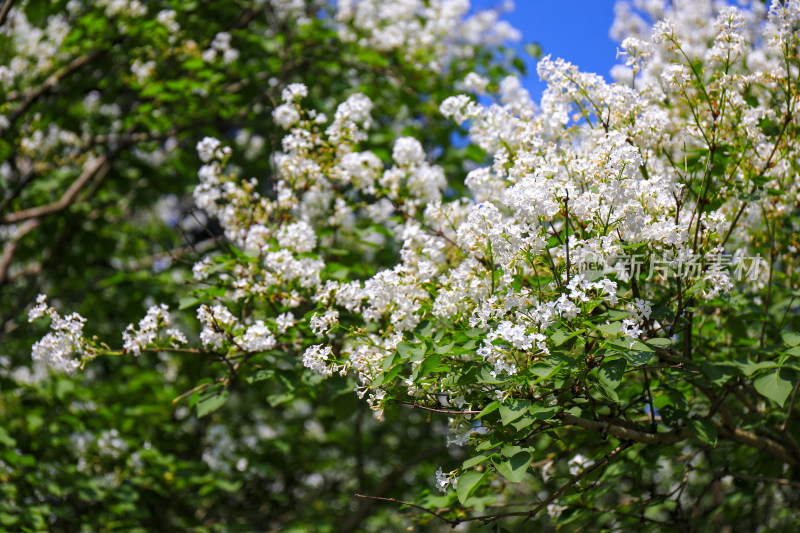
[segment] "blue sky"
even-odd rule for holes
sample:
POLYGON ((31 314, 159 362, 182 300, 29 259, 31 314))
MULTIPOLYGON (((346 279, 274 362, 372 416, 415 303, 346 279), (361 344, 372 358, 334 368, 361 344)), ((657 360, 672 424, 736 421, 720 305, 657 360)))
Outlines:
MULTIPOLYGON (((523 38, 518 47, 521 51, 523 43, 536 42, 542 47, 543 55, 550 54, 554 57, 561 57, 571 62, 584 71, 595 72, 609 79, 609 71, 616 62, 617 43, 609 38, 609 30, 613 21, 613 7, 616 0, 516 0, 514 11, 501 16, 522 32, 523 38)), ((523 54, 529 67, 529 77, 523 81, 535 101, 539 101, 544 85, 539 79, 536 73, 535 62, 523 54)), ((491 8, 501 4, 503 0, 472 0, 473 7, 477 9, 491 8)))

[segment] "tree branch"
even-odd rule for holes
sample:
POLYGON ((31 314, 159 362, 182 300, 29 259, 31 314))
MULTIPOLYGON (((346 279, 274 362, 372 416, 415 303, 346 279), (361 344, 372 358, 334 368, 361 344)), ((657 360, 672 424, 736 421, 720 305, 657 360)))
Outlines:
MULTIPOLYGON (((629 428, 609 422, 590 420, 577 417, 569 413, 563 412, 558 417, 567 425, 576 426, 614 436, 619 439, 654 445, 668 445, 677 443, 694 435, 687 427, 667 433, 654 433, 629 428)), ((719 436, 731 441, 769 454, 792 466, 800 466, 800 461, 787 448, 771 439, 711 420, 711 422, 716 426, 719 436)))
POLYGON ((3 224, 11 224, 25 220, 40 217, 60 211, 68 207, 77 194, 93 177, 97 176, 101 179, 110 169, 110 156, 104 155, 97 159, 87 168, 82 173, 62 196, 59 200, 46 205, 34 207, 13 213, 6 216, 3 220, 3 224))
POLYGON ((16 248, 18 242, 23 236, 31 231, 38 225, 39 221, 34 219, 35 220, 29 220, 23 224, 17 229, 13 239, 10 239, 3 250, 2 256, 0 256, 0 286, 7 280, 8 273, 16 248))
POLYGON ((4 24, 11 7, 13 6, 14 0, 6 0, 2 7, 0 10, 0 27, 4 24))
POLYGON ((454 527, 465 520, 451 520, 436 512, 419 505, 413 503, 407 502, 393 498, 355 494, 355 497, 391 502, 416 508, 432 515, 440 519, 454 527))
POLYGON ((485 524, 495 521, 501 518, 516 516, 525 516, 526 520, 534 517, 574 485, 597 469, 605 465, 620 453, 634 444, 632 441, 625 441, 612 451, 607 454, 591 465, 587 467, 579 474, 571 478, 554 493, 531 510, 505 513, 494 515, 487 515, 458 519, 448 522, 452 524, 455 521, 457 525, 464 522, 473 521, 481 521, 485 524))
POLYGON ((686 428, 666 433, 654 433, 625 427, 608 422, 591 420, 580 418, 564 411, 559 416, 565 425, 576 426, 610 435, 622 440, 630 440, 635 442, 656 445, 670 445, 690 437, 692 435, 691 431, 686 428))
MULTIPOLYGON (((445 450, 444 448, 430 448, 418 454, 414 457, 397 465, 383 478, 374 491, 374 495, 368 496, 356 494, 356 497, 365 499, 355 512, 349 515, 345 521, 341 524, 339 531, 342 533, 348 533, 357 529, 361 523, 373 510, 378 501, 386 498, 383 495, 390 491, 401 478, 404 473, 412 466, 417 464, 445 450)), ((414 505, 408 504, 401 502, 407 505, 414 505)))
POLYGON ((741 479, 758 482, 771 483, 782 485, 797 487, 800 487, 800 482, 790 480, 782 478, 778 478, 766 476, 750 475, 726 470, 722 471, 718 471, 700 467, 694 467, 691 469, 695 470, 710 473, 718 477, 730 476, 741 479))
POLYGON ((781 460, 785 463, 795 467, 800 466, 800 461, 783 446, 772 440, 766 437, 753 434, 738 428, 729 428, 719 423, 711 421, 716 425, 720 436, 742 445, 761 451, 768 453, 781 460))
POLYGON ((477 410, 463 410, 441 409, 432 408, 421 405, 415 402, 402 401, 398 401, 398 403, 411 406, 414 409, 419 409, 431 412, 443 414, 453 415, 478 414, 483 411, 477 410))

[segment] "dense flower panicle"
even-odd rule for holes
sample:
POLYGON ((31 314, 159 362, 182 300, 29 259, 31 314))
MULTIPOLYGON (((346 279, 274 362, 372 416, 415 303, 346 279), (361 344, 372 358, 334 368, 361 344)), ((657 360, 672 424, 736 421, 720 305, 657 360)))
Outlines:
MULTIPOLYGON (((745 10, 709 1, 637 2, 657 21, 651 25, 622 3, 613 31, 621 41, 616 84, 560 59, 542 58, 537 71, 549 86, 537 106, 514 76, 499 81, 499 93, 477 100, 471 95, 451 96, 440 103, 440 113, 468 126, 471 142, 487 153, 486 164, 468 169, 465 196, 449 188, 446 174, 419 140, 401 136, 393 144, 390 162, 363 148, 372 122, 372 101, 364 94, 353 93, 338 106, 331 119, 302 105, 309 92, 304 84, 287 85, 271 117, 286 132, 273 159, 275 174, 266 181, 241 178, 224 143, 207 136, 196 145, 202 165, 194 195, 197 205, 216 218, 237 254, 202 258, 193 268, 194 279, 215 287, 214 304, 199 306, 200 344, 216 353, 285 351, 296 355, 296 364, 324 377, 351 373, 357 393, 379 414, 390 401, 405 401, 434 410, 456 406, 453 443, 463 445, 493 431, 485 419, 477 424, 464 413, 494 401, 546 409, 561 401, 551 385, 556 374, 575 382, 564 395, 608 409, 627 370, 676 338, 669 312, 693 313, 734 291, 756 292, 770 286, 775 257, 767 270, 756 254, 770 238, 766 230, 797 206, 800 190, 796 169, 800 147, 780 137, 797 126, 796 71, 776 67, 789 45, 797 47, 800 1, 774 2, 768 13, 757 2, 745 10), (377 247, 382 255, 374 265, 346 264, 339 257, 370 257, 377 247)), ((340 31, 349 39, 364 39, 382 51, 403 49, 410 60, 436 64, 463 53, 459 46, 438 58, 420 53, 445 44, 471 42, 458 26, 468 7, 466 0, 380 2, 367 0, 339 2, 337 20, 354 26, 340 31)), ((70 354, 86 352, 81 316, 62 318, 40 298, 29 317, 51 316, 54 331, 34 346, 34 357, 66 368, 77 366, 70 354)), ((136 329, 132 324, 124 334, 125 350, 137 354, 154 343, 169 319, 164 306, 153 306, 136 329)), ((466 91, 486 95, 489 81, 473 71, 462 83, 466 91)), ((577 452, 566 467, 576 477, 595 463, 577 452)), ((478 15, 465 26, 504 30, 491 15, 478 15)), ((443 491, 457 482, 455 473, 437 470, 436 485, 443 491)), ((228 50, 231 36, 217 35, 211 50, 228 50)), ((179 332, 166 331, 172 342, 186 342, 179 332)), ((557 517, 564 508, 554 503, 547 511, 557 517)))
POLYGON ((129 324, 123 335, 123 347, 126 351, 135 355, 139 355, 143 349, 153 344, 158 334, 159 329, 163 326, 170 326, 171 320, 168 312, 168 308, 164 303, 157 306, 151 306, 146 315, 138 324, 138 332, 133 324, 129 324))
POLYGON ((319 316, 315 313, 310 320, 310 328, 314 334, 321 336, 330 333, 338 323, 339 315, 338 311, 331 309, 324 313, 323 315, 319 316))
POLYGON ((276 123, 284 129, 289 129, 300 120, 300 115, 294 106, 285 103, 275 108, 273 112, 273 117, 276 123))
POLYGON ((309 347, 302 356, 302 361, 304 366, 314 371, 323 375, 331 375, 333 371, 328 363, 329 358, 331 354, 331 348, 320 344, 309 347))
POLYGON ((82 358, 92 358, 87 341, 83 336, 83 329, 86 319, 75 312, 63 318, 54 308, 47 305, 46 296, 41 293, 36 300, 36 305, 29 312, 29 323, 43 316, 49 317, 51 321, 50 327, 52 331, 48 333, 32 346, 32 359, 55 369, 69 373, 80 367, 81 361, 72 357, 77 354, 82 358))
POLYGON ((287 248, 299 253, 311 252, 316 247, 316 235, 312 227, 306 221, 299 221, 281 227, 277 237, 278 243, 281 248, 287 248))
POLYGON ((236 342, 247 352, 259 352, 269 350, 276 346, 277 342, 270 328, 261 320, 257 320, 256 322, 248 327, 244 334, 236 338, 236 342))
POLYGON ((395 51, 401 52, 405 61, 417 67, 429 68, 435 70, 444 69, 450 62, 473 55, 475 47, 479 45, 496 45, 520 39, 521 34, 507 22, 500 20, 498 10, 481 11, 471 16, 466 16, 470 9, 470 0, 404 0, 393 2, 374 0, 338 0, 336 20, 340 22, 339 35, 345 41, 361 40, 364 44, 382 52, 395 51))

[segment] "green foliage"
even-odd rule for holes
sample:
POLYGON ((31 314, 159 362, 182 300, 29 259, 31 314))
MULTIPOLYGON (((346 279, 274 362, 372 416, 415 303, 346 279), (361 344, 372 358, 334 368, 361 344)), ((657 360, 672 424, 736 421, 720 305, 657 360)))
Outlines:
MULTIPOLYGON (((66 377, 31 368, 30 347, 43 330, 40 324, 28 325, 24 312, 38 292, 46 292, 59 304, 96 319, 87 330, 114 343, 128 324, 138 320, 150 302, 175 301, 186 332, 196 333, 195 305, 223 296, 213 285, 191 285, 191 266, 202 254, 216 250, 215 273, 229 272, 249 258, 221 239, 218 226, 192 207, 190 196, 200 164, 194 146, 206 135, 241 145, 234 158, 243 175, 260 177, 267 186, 276 174, 270 158, 280 149, 281 132, 271 117, 283 88, 293 82, 313 81, 308 99, 331 116, 340 97, 360 90, 373 98, 375 123, 366 144, 389 157, 396 127, 422 140, 427 151, 439 154, 455 187, 463 187, 462 149, 449 145, 459 128, 439 116, 437 103, 454 93, 455 82, 469 72, 493 68, 496 78, 514 69, 495 65, 492 50, 475 47, 475 55, 452 61, 442 74, 409 63, 400 50, 385 54, 340 38, 332 23, 332 7, 311 3, 283 17, 276 2, 145 2, 146 15, 133 15, 128 6, 112 14, 108 2, 18 1, 0 28, 0 65, 24 58, 32 63, 9 85, 0 85, 0 112, 10 123, 0 127, 0 160, 7 162, 0 180, 0 245, 11 253, 0 261, 0 412, 0 529, 20 531, 249 531, 260 529, 303 531, 388 530, 408 525, 408 518, 353 497, 354 492, 412 498, 446 456, 439 433, 431 434, 419 413, 391 412, 378 424, 358 402, 349 379, 321 381, 308 374, 298 377, 295 353, 275 350, 249 360, 254 372, 222 382, 219 357, 209 362, 195 352, 106 358, 81 375, 66 377), (47 19, 59 14, 67 32, 50 57, 29 57, 13 36, 33 31, 17 15, 22 14, 48 38, 47 19), (229 33, 239 58, 231 62, 203 57, 220 31, 229 33), (156 15, 169 8, 180 29, 174 33, 156 15), (108 162, 81 182, 81 175, 100 157, 108 162), (12 238, 6 229, 19 222, 26 231, 12 238), (28 210, 48 206, 41 214, 28 210)), ((355 249, 332 251, 331 277, 367 277, 394 260, 397 248, 377 248, 374 263, 364 263, 355 249)), ((440 362, 431 356, 423 364, 424 375, 435 372, 440 362)), ((482 161, 483 154, 471 148, 469 157, 482 161)))

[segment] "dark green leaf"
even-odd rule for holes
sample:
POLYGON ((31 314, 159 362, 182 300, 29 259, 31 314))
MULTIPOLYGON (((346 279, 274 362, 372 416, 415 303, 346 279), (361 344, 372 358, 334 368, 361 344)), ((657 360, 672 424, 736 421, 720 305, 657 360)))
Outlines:
POLYGON ((528 400, 514 399, 513 400, 509 400, 502 404, 499 408, 501 418, 504 425, 507 425, 521 417, 528 409, 532 403, 528 400))
POLYGON ((214 412, 221 408, 227 401, 229 393, 226 389, 216 389, 215 391, 201 395, 196 405, 197 416, 201 418, 214 412))
POLYGON ((626 367, 626 363, 625 359, 615 359, 617 360, 606 361, 601 365, 598 371, 598 378, 601 384, 605 385, 613 389, 617 388, 621 382, 626 367))
POLYGON ((547 406, 538 404, 534 404, 530 406, 529 411, 535 418, 541 421, 545 421, 550 420, 562 409, 558 406, 547 406))
POLYGON ((797 380, 797 376, 795 371, 785 368, 781 368, 755 379, 754 386, 757 391, 764 396, 772 400, 782 407, 792 390, 797 380))
POLYGON ((426 358, 418 367, 419 371, 417 375, 421 377, 426 375, 434 370, 441 365, 441 358, 439 354, 433 353, 426 358))
POLYGON ((700 441, 715 447, 717 443, 717 427, 711 422, 704 419, 690 418, 692 419, 687 420, 687 425, 700 441))
POLYGON ((498 472, 511 482, 520 482, 524 477, 527 471, 528 465, 530 464, 532 457, 530 453, 526 451, 522 451, 503 461, 493 460, 493 463, 498 472))
POLYGON ((462 469, 466 470, 474 467, 493 457, 495 454, 482 454, 470 458, 466 460, 462 463, 462 469))

